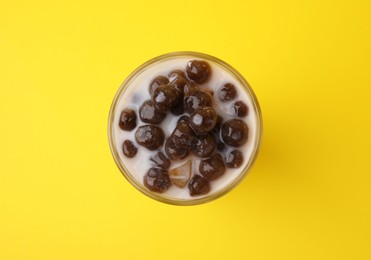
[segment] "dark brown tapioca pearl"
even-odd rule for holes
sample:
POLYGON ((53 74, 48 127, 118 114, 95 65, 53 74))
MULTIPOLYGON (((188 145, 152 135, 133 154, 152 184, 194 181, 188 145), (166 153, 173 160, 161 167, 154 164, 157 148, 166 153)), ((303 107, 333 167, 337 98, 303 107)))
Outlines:
POLYGON ((234 85, 230 83, 226 83, 225 85, 220 88, 218 92, 218 96, 221 101, 226 102, 231 100, 235 98, 237 93, 234 85))
POLYGON ((143 125, 138 128, 135 134, 135 138, 137 142, 139 145, 143 146, 149 150, 155 150, 157 149, 163 144, 164 140, 164 134, 162 129, 156 126, 150 125, 143 125))
POLYGON ((125 109, 121 112, 119 120, 119 127, 123 130, 129 131, 133 130, 136 126, 136 114, 134 110, 130 109, 126 108, 128 109, 125 109))
POLYGON ((165 191, 170 187, 171 183, 168 173, 166 170, 158 168, 150 168, 144 177, 144 184, 150 191, 161 193, 165 191))
POLYGON ((247 116, 248 112, 248 108, 246 104, 242 101, 239 100, 234 103, 234 110, 236 115, 240 117, 244 117, 247 116))
POLYGON ((123 143, 122 147, 123 153, 126 157, 130 158, 134 157, 137 153, 137 147, 129 140, 125 140, 123 143))
POLYGON ((180 102, 179 97, 179 93, 172 87, 168 85, 160 85, 152 94, 152 99, 157 109, 161 112, 165 112, 169 111, 169 110, 180 102))
POLYGON ((168 75, 169 81, 171 82, 179 78, 186 78, 185 73, 181 70, 175 70, 171 71, 168 75))
POLYGON ((184 147, 187 148, 191 147, 192 141, 195 137, 195 135, 193 131, 187 122, 178 123, 171 135, 171 137, 174 142, 175 146, 182 148, 184 147))
POLYGON ((230 168, 238 168, 242 165, 244 158, 242 152, 238 150, 232 149, 230 149, 226 152, 225 157, 225 162, 227 167, 230 168))
POLYGON ((169 79, 167 77, 163 76, 158 76, 152 80, 149 86, 149 91, 151 95, 152 95, 152 94, 159 86, 168 84, 169 83, 169 79))
POLYGON ((173 139, 170 137, 166 140, 165 145, 165 151, 167 155, 170 160, 180 160, 186 158, 189 154, 189 149, 187 148, 181 148, 176 146, 173 139))
POLYGON ((189 116, 185 115, 182 116, 178 119, 177 124, 182 123, 188 123, 189 121, 189 116))
POLYGON ((218 178, 224 174, 225 172, 225 167, 222 156, 218 153, 207 159, 201 161, 199 166, 199 170, 202 176, 208 180, 214 180, 218 178))
POLYGON ((208 107, 212 106, 212 97, 207 93, 203 91, 199 90, 197 90, 191 95, 184 98, 185 111, 190 114, 200 107, 208 107))
POLYGON ((163 113, 158 110, 152 100, 146 100, 139 109, 139 115, 141 120, 146 123, 157 124, 161 123, 165 118, 166 117, 166 113, 163 113))
POLYGON ((248 138, 248 128, 245 122, 239 119, 232 119, 222 124, 221 129, 221 135, 222 139, 226 144, 234 147, 238 147, 241 146, 246 143, 246 142, 248 138))
POLYGON ((216 148, 216 144, 215 139, 210 133, 209 135, 199 136, 198 137, 193 139, 191 146, 191 153, 196 156, 201 158, 205 158, 211 156, 214 152, 216 148))
POLYGON ((199 84, 203 84, 203 83, 207 82, 210 77, 211 73, 211 68, 209 64, 207 62, 199 60, 193 60, 189 62, 188 63, 186 67, 186 73, 188 78, 193 81, 199 84))
POLYGON ((192 128, 196 134, 205 134, 212 130, 216 124, 217 120, 217 115, 215 111, 212 107, 199 107, 190 115, 190 119, 189 123, 192 128))
POLYGON ((186 80, 186 85, 184 87, 184 95, 185 97, 190 96, 198 90, 199 90, 199 89, 196 84, 188 80, 187 82, 186 80))
POLYGON ((158 167, 163 169, 167 169, 169 168, 171 163, 169 159, 161 152, 158 152, 150 158, 151 161, 155 167, 158 167))
POLYGON ((191 196, 195 196, 207 194, 210 190, 210 185, 208 180, 199 175, 194 175, 192 179, 190 181, 188 185, 188 186, 190 193, 191 196))

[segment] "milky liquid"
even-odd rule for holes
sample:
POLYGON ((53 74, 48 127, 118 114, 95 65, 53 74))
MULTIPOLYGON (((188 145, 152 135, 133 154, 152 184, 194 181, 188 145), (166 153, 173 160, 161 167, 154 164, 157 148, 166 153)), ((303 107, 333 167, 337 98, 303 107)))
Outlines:
MULTIPOLYGON (((143 178, 146 173, 152 166, 149 158, 158 151, 150 151, 136 143, 134 137, 136 130, 139 126, 147 124, 142 122, 139 117, 139 108, 143 102, 150 99, 148 87, 152 79, 159 75, 167 76, 172 71, 176 69, 180 69, 184 71, 187 63, 195 57, 174 57, 169 59, 156 62, 152 64, 132 79, 127 88, 123 91, 119 97, 114 113, 113 132, 115 145, 122 163, 137 182, 144 186, 143 182, 143 178), (130 132, 121 130, 118 125, 121 111, 126 108, 131 108, 137 113, 137 127, 130 132), (130 140, 138 147, 138 151, 135 157, 131 158, 125 157, 122 151, 122 144, 126 139, 130 140)), ((210 182, 210 192, 204 195, 195 197, 190 197, 188 187, 180 188, 172 184, 168 190, 160 195, 172 199, 183 200, 187 200, 204 197, 217 192, 232 183, 242 172, 251 157, 256 140, 257 128, 257 112, 250 97, 237 79, 222 67, 212 61, 207 61, 210 65, 212 70, 212 74, 208 82, 199 86, 201 88, 207 88, 214 91, 213 102, 213 107, 219 115, 223 117, 224 122, 235 117, 233 105, 235 101, 242 100, 249 108, 248 116, 240 119, 244 120, 249 129, 247 143, 237 149, 243 152, 244 158, 243 164, 239 168, 235 169, 226 168, 225 174, 216 180, 210 182), (237 97, 233 100, 229 102, 222 102, 217 98, 218 89, 226 83, 231 83, 235 85, 237 92, 237 97)), ((176 125, 177 121, 180 116, 175 116, 168 112, 166 117, 159 126, 164 130, 165 138, 170 136, 176 125)), ((192 160, 192 176, 198 172, 199 164, 202 159, 191 155, 180 161, 172 161, 169 171, 173 168, 183 164, 191 158, 192 160)), ((159 149, 165 154, 164 145, 159 149)))

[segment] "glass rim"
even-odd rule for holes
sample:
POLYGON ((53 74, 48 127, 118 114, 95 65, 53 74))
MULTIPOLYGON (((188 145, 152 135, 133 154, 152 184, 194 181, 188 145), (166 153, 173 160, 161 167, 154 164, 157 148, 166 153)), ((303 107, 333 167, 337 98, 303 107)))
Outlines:
POLYGON ((205 203, 210 202, 226 194, 236 187, 237 187, 246 176, 251 169, 255 162, 261 146, 262 134, 263 129, 262 122, 262 113, 256 96, 246 79, 234 68, 222 60, 213 56, 207 54, 190 51, 179 51, 177 52, 171 52, 153 58, 145 62, 128 75, 120 86, 115 95, 110 108, 108 120, 108 136, 110 149, 115 162, 120 171, 129 183, 146 196, 156 200, 167 204, 185 206, 202 204, 205 203), (211 61, 216 63, 233 75, 240 83, 251 99, 253 105, 256 112, 256 135, 253 149, 249 160, 239 174, 230 184, 215 192, 200 198, 186 199, 185 200, 165 197, 160 194, 155 193, 149 190, 135 179, 126 168, 119 156, 115 141, 113 130, 114 114, 118 101, 124 90, 128 87, 131 80, 147 67, 159 61, 183 56, 199 58, 211 61))

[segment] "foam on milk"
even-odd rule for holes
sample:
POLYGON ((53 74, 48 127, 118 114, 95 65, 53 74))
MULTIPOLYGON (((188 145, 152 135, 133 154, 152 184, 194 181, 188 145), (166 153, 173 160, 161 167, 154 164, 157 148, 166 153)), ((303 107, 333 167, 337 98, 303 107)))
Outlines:
MULTIPOLYGON (((152 166, 149 158, 157 151, 150 151, 136 143, 134 135, 138 127, 147 123, 141 122, 138 112, 142 103, 150 98, 148 87, 152 79, 159 75, 167 76, 172 71, 176 69, 180 69, 184 71, 187 63, 191 60, 198 58, 191 57, 174 57, 158 61, 152 64, 133 78, 126 89, 121 94, 118 100, 114 113, 113 130, 113 136, 120 159, 130 173, 139 183, 143 185, 143 178, 146 173, 152 166), (131 108, 137 113, 137 127, 130 132, 121 130, 118 125, 120 114, 124 108, 131 108), (123 155, 122 148, 122 144, 126 139, 131 140, 139 150, 134 158, 128 158, 123 155)), ((223 117, 224 122, 230 119, 235 118, 233 105, 235 101, 242 100, 249 108, 248 116, 240 119, 244 120, 248 126, 249 130, 249 134, 247 143, 237 149, 243 152, 244 158, 243 164, 239 168, 235 169, 226 168, 225 174, 216 180, 210 182, 210 192, 204 195, 195 197, 190 197, 188 187, 180 188, 172 184, 168 190, 159 195, 172 199, 187 200, 208 196, 222 189, 227 186, 237 178, 242 172, 251 157, 256 140, 257 114, 251 98, 237 79, 222 67, 213 61, 207 60, 212 69, 212 74, 208 82, 199 86, 202 88, 206 87, 214 91, 213 100, 213 106, 217 113, 223 117), (217 94, 219 88, 226 83, 231 83, 235 85, 237 92, 237 97, 232 101, 223 103, 218 98, 217 94)), ((176 125, 177 121, 180 116, 175 116, 168 112, 166 117, 159 126, 164 130, 165 138, 169 137, 176 125)), ((173 168, 183 164, 192 157, 192 174, 199 173, 198 169, 201 158, 192 155, 180 161, 172 161, 169 171, 173 168)), ((164 144, 160 150, 166 155, 163 148, 164 144)))

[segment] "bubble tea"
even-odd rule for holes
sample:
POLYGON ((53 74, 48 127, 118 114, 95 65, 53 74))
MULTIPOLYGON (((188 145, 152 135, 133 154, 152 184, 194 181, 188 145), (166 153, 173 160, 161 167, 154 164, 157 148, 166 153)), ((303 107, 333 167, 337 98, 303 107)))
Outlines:
POLYGON ((126 178, 138 189, 147 195, 160 201, 173 204, 188 205, 206 202, 221 196, 234 187, 247 173, 256 158, 261 138, 261 114, 256 98, 249 85, 238 72, 220 60, 204 54, 188 52, 165 54, 144 64, 131 74, 118 91, 110 111, 109 132, 111 150, 118 166, 126 178))

